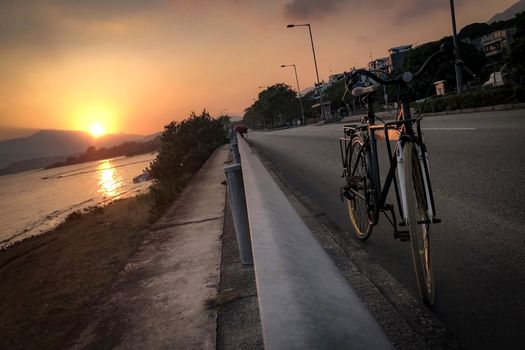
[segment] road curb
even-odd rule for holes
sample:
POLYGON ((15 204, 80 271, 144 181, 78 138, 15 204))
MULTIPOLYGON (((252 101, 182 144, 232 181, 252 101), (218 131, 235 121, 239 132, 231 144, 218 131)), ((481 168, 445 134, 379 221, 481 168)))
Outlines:
POLYGON ((424 117, 436 116, 447 115, 460 114, 471 113, 484 112, 495 111, 503 111, 519 109, 525 109, 525 103, 517 103, 515 104, 504 104, 489 106, 473 108, 462 109, 454 110, 449 110, 440 112, 426 113, 421 114, 424 117))

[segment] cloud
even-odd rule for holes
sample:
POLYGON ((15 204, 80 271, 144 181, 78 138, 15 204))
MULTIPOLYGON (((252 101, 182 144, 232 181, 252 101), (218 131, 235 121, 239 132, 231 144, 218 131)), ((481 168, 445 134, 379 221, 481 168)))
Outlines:
POLYGON ((448 2, 439 1, 417 0, 413 0, 409 2, 408 6, 406 6, 393 17, 395 22, 396 21, 411 20, 420 17, 430 17, 436 12, 444 11, 449 9, 449 5, 448 2))
POLYGON ((290 19, 303 20, 320 19, 331 15, 335 15, 343 12, 348 19, 359 17, 366 15, 372 20, 380 19, 395 23, 402 21, 410 21, 418 17, 430 16, 436 12, 448 10, 448 2, 423 0, 407 0, 397 3, 393 7, 391 0, 292 0, 284 5, 284 15, 290 19), (388 8, 387 12, 384 8, 388 8))
POLYGON ((151 0, 147 2, 135 0, 119 0, 109 1, 95 0, 87 1, 45 0, 33 2, 18 2, 11 0, 0 1, 0 51, 16 49, 53 51, 67 49, 85 44, 112 42, 122 43, 129 38, 133 39, 132 32, 143 33, 145 24, 152 26, 159 22, 151 19, 153 17, 161 17, 170 7, 165 0, 151 0))
POLYGON ((343 4, 348 3, 348 0, 294 0, 284 5, 284 12, 285 16, 291 19, 302 20, 319 19, 337 12, 343 4))
POLYGON ((65 0, 53 0, 48 2, 49 5, 54 7, 65 15, 94 20, 98 19, 101 20, 134 16, 141 16, 147 13, 166 10, 170 7, 168 0, 150 0, 146 1, 140 0, 114 0, 110 1, 104 0, 77 1, 65 0))

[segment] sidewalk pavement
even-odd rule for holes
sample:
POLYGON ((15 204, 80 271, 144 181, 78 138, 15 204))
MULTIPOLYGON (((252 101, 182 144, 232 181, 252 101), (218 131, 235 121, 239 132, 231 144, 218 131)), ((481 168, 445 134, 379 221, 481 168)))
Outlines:
POLYGON ((217 311, 208 309, 205 304, 207 299, 215 297, 218 291, 221 256, 221 237, 223 230, 226 186, 220 183, 225 179, 223 169, 228 156, 228 146, 221 146, 208 160, 193 178, 177 200, 151 229, 138 249, 118 275, 106 294, 90 312, 91 316, 66 347, 74 349, 105 349, 112 348, 155 349, 216 349, 217 311))

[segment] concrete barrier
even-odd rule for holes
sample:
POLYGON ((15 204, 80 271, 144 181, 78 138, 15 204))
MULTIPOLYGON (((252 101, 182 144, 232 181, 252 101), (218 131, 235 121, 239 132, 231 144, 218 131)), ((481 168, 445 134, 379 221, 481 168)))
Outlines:
POLYGON ((238 138, 250 231, 264 344, 266 349, 394 349, 387 337, 324 250, 274 181, 271 176, 243 138, 238 138))

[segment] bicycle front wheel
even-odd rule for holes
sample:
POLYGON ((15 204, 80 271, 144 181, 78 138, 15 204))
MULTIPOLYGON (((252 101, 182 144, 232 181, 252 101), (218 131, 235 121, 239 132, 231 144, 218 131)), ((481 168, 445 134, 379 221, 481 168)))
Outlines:
POLYGON ((435 286, 431 259, 429 229, 428 203, 427 202, 423 176, 425 176, 421 168, 418 156, 418 146, 412 142, 405 143, 403 152, 404 158, 404 164, 405 190, 407 202, 408 219, 407 225, 409 232, 417 281, 421 296, 425 304, 432 306, 435 301, 435 286))
POLYGON ((357 238, 363 241, 369 238, 372 231, 374 214, 373 208, 374 206, 369 173, 370 153, 366 147, 362 138, 358 136, 353 136, 350 147, 350 157, 347 170, 347 182, 350 192, 350 198, 347 198, 347 204, 349 216, 357 238))

